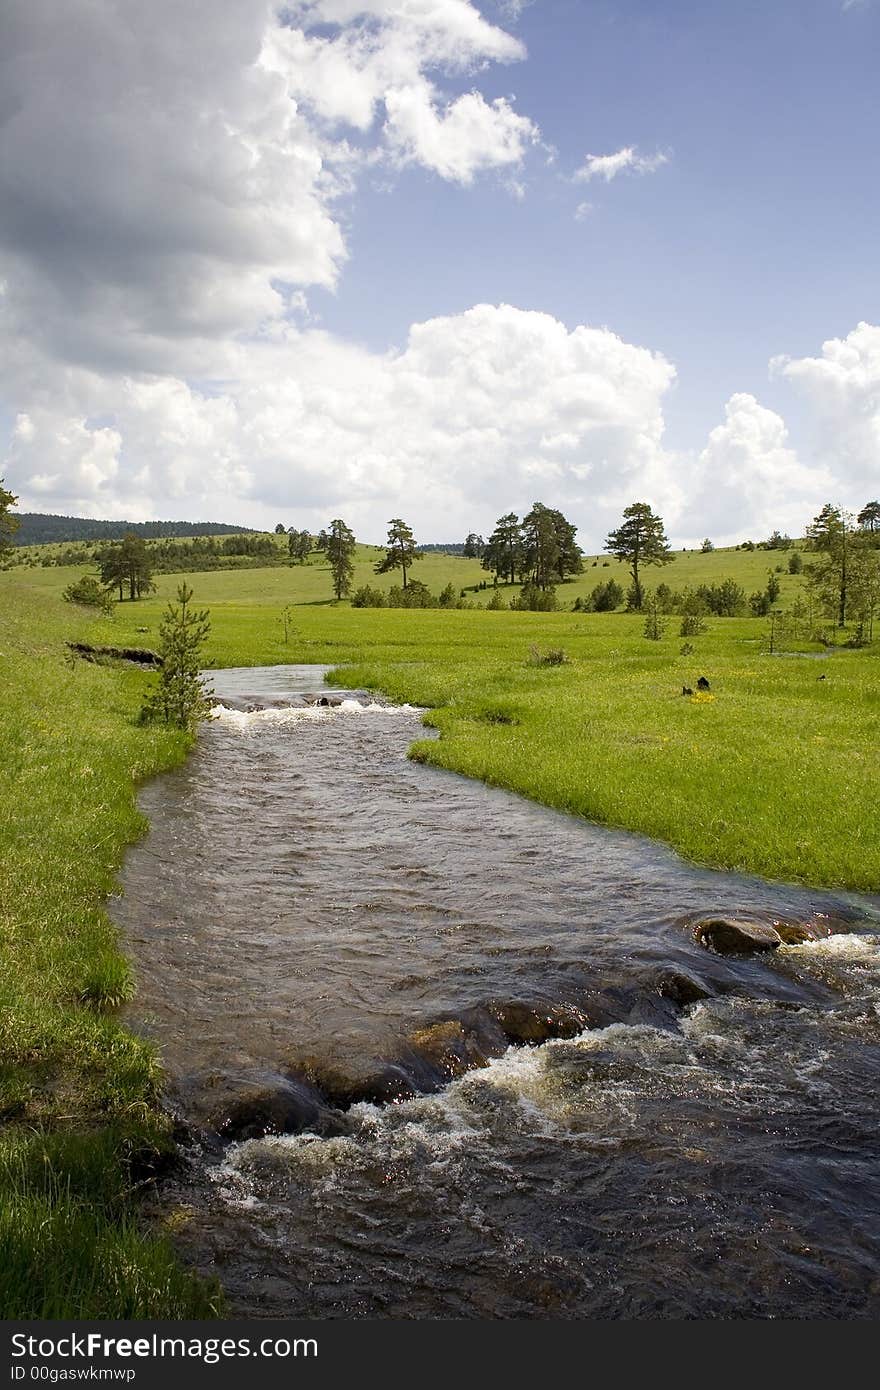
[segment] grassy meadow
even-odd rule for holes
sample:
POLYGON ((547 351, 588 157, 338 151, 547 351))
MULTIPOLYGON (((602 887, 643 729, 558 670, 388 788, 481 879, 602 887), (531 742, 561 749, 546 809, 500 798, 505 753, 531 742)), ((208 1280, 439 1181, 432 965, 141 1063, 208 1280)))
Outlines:
MULTIPOLYGON (((330 663, 343 683, 381 688, 392 697, 432 707, 428 719, 443 735, 414 749, 419 758, 514 790, 588 819, 656 836, 697 862, 794 881, 872 891, 880 889, 880 819, 873 790, 875 748, 880 727, 877 648, 824 650, 807 642, 801 651, 770 655, 768 620, 708 618, 706 634, 683 642, 673 615, 660 642, 647 641, 638 615, 574 613, 571 604, 609 574, 625 581, 625 566, 588 556, 584 574, 557 591, 565 609, 556 613, 362 609, 332 602, 328 567, 314 554, 305 566, 197 573, 186 577, 213 620, 206 661, 213 666, 301 661, 330 663), (567 660, 558 667, 531 665, 530 649, 563 648, 567 660), (711 681, 709 695, 681 696, 702 674, 711 681)), ((647 572, 649 587, 661 579, 675 588, 732 577, 749 593, 764 586, 769 570, 782 566, 780 607, 789 607, 803 590, 803 580, 787 572, 787 551, 679 552, 673 564, 647 572)), ((91 625, 101 642, 154 643, 161 613, 183 576, 158 576, 155 596, 117 606, 113 617, 91 625)), ((475 560, 428 554, 415 571, 436 592, 449 581, 466 590, 486 577, 475 560)), ((78 571, 36 568, 17 576, 34 593, 57 593, 78 571)), ((355 582, 389 587, 396 576, 372 576, 376 548, 360 547, 355 582)), ((467 596, 485 604, 491 594, 479 591, 467 596)))
MULTIPOLYGON (((711 618, 686 654, 673 616, 661 641, 647 641, 638 615, 573 613, 572 602, 610 574, 626 583, 624 567, 589 556, 584 576, 558 590, 566 609, 556 613, 365 609, 334 603, 324 557, 314 555, 306 565, 159 576, 157 593, 102 618, 62 601, 61 590, 84 570, 26 565, 0 573, 0 938, 0 1119, 0 1310, 5 1317, 197 1317, 218 1307, 217 1294, 180 1270, 164 1237, 139 1225, 135 1194, 173 1147, 159 1104, 162 1074, 153 1049, 118 1025, 113 1013, 133 985, 105 904, 126 845, 144 829, 134 801, 136 783, 184 757, 188 742, 175 732, 139 725, 135 716, 151 676, 132 667, 94 665, 69 657, 65 641, 155 646, 162 611, 184 576, 212 617, 207 665, 324 662, 337 668, 337 680, 430 707, 425 720, 443 736, 415 744, 412 756, 518 792, 591 820, 656 836, 695 861, 787 880, 873 892, 880 890, 880 827, 875 750, 880 742, 879 648, 769 654, 767 620, 711 618), (535 665, 533 650, 563 649, 561 665, 535 665), (712 683, 708 694, 681 695, 702 674, 712 683)), ((733 577, 749 592, 765 586, 768 568, 783 564, 781 604, 793 603, 802 581, 788 574, 785 552, 687 552, 648 579, 675 587, 733 577)), ((435 592, 450 582, 465 589, 487 578, 476 561, 430 554, 414 571, 435 592)), ((372 576, 377 550, 360 546, 355 582, 390 587, 396 576, 372 576)))
POLYGON ((187 745, 177 734, 135 724, 144 677, 132 668, 111 669, 67 658, 64 639, 90 635, 89 619, 60 599, 60 587, 32 589, 13 573, 0 576, 0 956, 0 1311, 4 1318, 198 1317, 210 1313, 217 1296, 180 1269, 168 1241, 142 1230, 134 1197, 151 1172, 173 1149, 168 1123, 159 1110, 161 1072, 155 1052, 116 1022, 113 1011, 133 991, 130 972, 103 904, 125 847, 144 827, 134 803, 136 782, 183 757, 187 745))

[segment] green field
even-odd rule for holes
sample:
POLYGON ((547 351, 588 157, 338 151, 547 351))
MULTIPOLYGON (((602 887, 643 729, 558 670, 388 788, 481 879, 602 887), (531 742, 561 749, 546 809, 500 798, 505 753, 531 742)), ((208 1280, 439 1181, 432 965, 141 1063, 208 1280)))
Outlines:
MULTIPOLYGON (((199 571, 193 580, 207 603, 228 598, 231 583, 240 602, 310 604, 334 601, 329 569, 323 555, 314 552, 305 563, 273 567, 199 571)), ((789 551, 757 551, 719 550, 705 554, 698 551, 677 551, 670 565, 645 571, 645 583, 649 589, 662 582, 675 589, 734 578, 748 595, 764 588, 770 571, 777 572, 781 587, 779 606, 786 607, 801 589, 801 579, 787 574, 789 551)), ((437 594, 449 583, 466 592, 467 600, 486 605, 491 597, 492 577, 476 559, 427 552, 414 566, 410 574, 437 594)), ((75 546, 51 544, 22 548, 13 554, 19 568, 37 585, 44 581, 53 593, 83 571, 78 568, 57 566, 54 558, 75 546)), ((625 589, 629 582, 626 567, 606 554, 584 556, 584 573, 558 587, 557 596, 561 608, 572 608, 576 599, 586 597, 596 585, 613 576, 625 589)), ((377 576, 374 572, 375 561, 384 554, 383 546, 357 545, 353 588, 367 585, 385 592, 401 582, 399 572, 377 576)), ((173 593, 180 576, 173 574, 156 576, 160 594, 173 593)), ((279 556, 286 555, 286 538, 271 537, 279 546, 279 556)), ((502 587, 511 596, 519 592, 519 585, 502 587)), ((92 553, 94 543, 78 543, 85 552, 92 553)))
POLYGON ((140 1230, 135 1192, 173 1148, 169 1128, 158 1107, 162 1073, 153 1050, 115 1022, 113 1009, 132 992, 130 973, 103 905, 125 847, 144 827, 134 804, 135 783, 184 756, 186 743, 175 734, 134 724, 144 678, 135 670, 103 668, 65 657, 64 638, 89 633, 89 621, 54 594, 22 584, 16 573, 0 576, 0 736, 0 944, 0 1317, 199 1317, 216 1305, 216 1296, 180 1270, 168 1241, 140 1230))
MULTIPOLYGON (((878 648, 769 654, 765 619, 713 619, 684 656, 675 617, 661 642, 647 641, 638 615, 573 613, 571 601, 623 567, 598 565, 559 591, 567 610, 556 613, 365 609, 330 602, 329 574, 320 556, 303 566, 192 574, 197 604, 210 607, 213 627, 206 659, 210 666, 319 661, 341 669, 338 679, 431 707, 427 719, 443 736, 418 742, 412 756, 515 790, 580 816, 656 836, 699 862, 803 882, 876 892, 880 886, 880 815, 876 793, 880 700, 878 648), (535 665, 530 649, 564 649, 561 666, 535 665), (712 683, 708 696, 681 696, 703 673, 712 683)), ((179 1271, 166 1240, 139 1227, 134 1191, 172 1146, 158 1103, 162 1076, 153 1050, 120 1027, 112 1015, 132 986, 104 905, 126 844, 144 828, 133 801, 137 782, 185 756, 185 739, 135 722, 143 691, 152 678, 134 668, 91 665, 68 656, 65 640, 150 646, 157 642, 160 616, 183 576, 160 576, 156 596, 117 606, 113 617, 99 620, 60 599, 61 589, 82 570, 19 566, 0 575, 0 937, 2 944, 0 1062, 0 1306, 5 1316, 198 1316, 216 1305, 216 1295, 179 1271)), ((764 551, 681 555, 661 576, 674 587, 732 577, 749 592, 764 585, 769 565, 786 559, 764 551)), ((415 571, 433 590, 485 579, 476 561, 431 555, 415 571)), ((371 582, 374 551, 361 550, 356 583, 371 582)), ((783 602, 792 602, 802 581, 783 574, 783 602)))
MULTIPOLYGON (((322 556, 302 566, 192 574, 197 602, 210 608, 213 628, 206 659, 213 666, 314 660, 346 669, 339 678, 434 708, 430 720, 444 736, 417 749, 419 756, 597 821, 660 837, 695 861, 789 880, 873 890, 880 886, 880 821, 871 789, 880 707, 876 649, 823 649, 807 642, 802 653, 769 654, 767 620, 709 618, 706 633, 689 641, 694 652, 683 656, 677 618, 671 616, 662 642, 647 641, 639 615, 573 613, 569 605, 602 577, 626 571, 588 556, 584 575, 559 589, 566 610, 551 614, 469 611, 356 610, 329 597, 330 576, 322 556), (530 647, 564 649, 567 661, 557 668, 529 665, 530 647), (690 699, 680 694, 703 674, 711 683, 710 697, 690 699)), ((733 578, 748 592, 763 585, 770 566, 783 565, 781 606, 804 592, 802 577, 788 575, 786 552, 717 551, 680 553, 673 564, 649 572, 676 587, 733 578)), ((182 576, 157 578, 157 593, 148 599, 117 605, 114 617, 93 626, 101 642, 155 643, 161 612, 182 576)), ((463 588, 486 577, 476 561, 430 554, 416 568, 435 592, 450 581, 463 588)), ((77 570, 38 569, 4 577, 33 591, 57 594, 77 570)), ((371 579, 375 550, 360 549, 355 584, 371 579)))

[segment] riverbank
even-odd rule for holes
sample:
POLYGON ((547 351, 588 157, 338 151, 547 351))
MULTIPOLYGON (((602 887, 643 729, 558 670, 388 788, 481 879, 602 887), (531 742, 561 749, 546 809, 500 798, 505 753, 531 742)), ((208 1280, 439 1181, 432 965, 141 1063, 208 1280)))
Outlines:
POLYGON ((0 1315, 6 1318, 171 1318, 208 1316, 217 1306, 217 1293, 182 1270, 167 1239, 146 1232, 138 1217, 137 1195, 174 1151, 169 1123, 160 1110, 161 1070, 155 1051, 116 1022, 114 1011, 132 991, 131 974, 104 906, 124 850, 145 828, 134 799, 137 783, 184 758, 188 743, 175 734, 134 723, 145 678, 133 669, 94 665, 69 657, 65 641, 90 637, 92 625, 80 611, 10 575, 4 576, 0 607, 0 955, 0 1315))
MULTIPOLYGON (((821 886, 876 892, 880 881, 880 832, 870 751, 880 734, 877 650, 770 656, 760 620, 714 620, 686 654, 673 622, 660 643, 644 639, 641 619, 621 614, 368 610, 312 603, 284 610, 281 600, 296 601, 297 571, 274 571, 264 594, 239 598, 237 574, 192 576, 197 602, 209 604, 213 626, 206 659, 215 666, 307 662, 333 665, 340 684, 381 689, 394 699, 433 707, 427 718, 443 738, 416 742, 411 756, 523 794, 550 806, 663 840, 695 862, 821 886), (551 647, 565 653, 559 666, 539 661, 551 647)), ((130 974, 103 906, 125 848, 144 828, 133 799, 137 783, 183 760, 188 742, 170 731, 137 726, 135 718, 147 677, 137 669, 86 664, 66 652, 67 640, 136 647, 155 645, 161 613, 180 577, 163 578, 155 598, 117 607, 114 618, 94 620, 60 599, 69 571, 0 574, 0 729, 4 750, 0 792, 0 926, 3 966, 0 982, 0 1305, 7 1317, 198 1317, 216 1306, 216 1295, 181 1270, 168 1243, 138 1226, 136 1192, 174 1149, 160 1106, 161 1071, 153 1050, 118 1024, 113 1011, 131 992, 130 974)))
MULTIPOLYGON (((874 892, 880 888, 880 814, 874 788, 876 769, 870 751, 880 739, 879 647, 770 653, 767 620, 708 618, 706 633, 684 640, 671 618, 661 641, 646 640, 639 615, 415 610, 354 610, 348 605, 303 603, 288 609, 286 641, 280 571, 272 570, 261 599, 257 572, 250 572, 248 599, 241 601, 235 575, 190 576, 198 602, 211 606, 212 630, 207 656, 214 667, 309 661, 333 665, 337 683, 383 690, 393 699, 432 707, 428 719, 443 737, 416 745, 413 755, 596 822, 657 837, 697 864, 820 886, 874 892), (565 654, 561 665, 539 664, 551 649, 565 654)), ((118 607, 114 619, 103 624, 103 641, 151 642, 173 584, 162 578, 156 598, 118 607)), ((296 604, 299 580, 295 569, 286 572, 291 604, 296 604)))

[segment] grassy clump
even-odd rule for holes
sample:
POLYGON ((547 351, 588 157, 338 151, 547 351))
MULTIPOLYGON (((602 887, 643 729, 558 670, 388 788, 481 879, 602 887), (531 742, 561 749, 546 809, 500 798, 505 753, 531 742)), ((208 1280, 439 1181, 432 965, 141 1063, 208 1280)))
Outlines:
POLYGON ((66 656, 65 640, 92 637, 95 620, 45 590, 33 590, 27 573, 12 571, 0 587, 0 888, 0 1183, 0 1317, 202 1317, 216 1296, 179 1268, 166 1241, 147 1234, 137 1218, 133 1161, 139 1155, 168 1153, 172 1147, 167 1123, 158 1107, 161 1073, 153 1048, 120 1025, 113 1012, 133 992, 130 971, 103 905, 125 846, 144 828, 133 799, 136 782, 180 759, 189 744, 167 729, 138 727, 135 716, 145 678, 139 671, 78 662, 66 656))
POLYGON ((146 1236, 132 1209, 128 1164, 119 1160, 131 1154, 134 1137, 113 1125, 94 1132, 32 1135, 14 1132, 0 1145, 0 1307, 6 1319, 190 1318, 211 1316, 218 1310, 215 1291, 181 1268, 167 1239, 146 1236))

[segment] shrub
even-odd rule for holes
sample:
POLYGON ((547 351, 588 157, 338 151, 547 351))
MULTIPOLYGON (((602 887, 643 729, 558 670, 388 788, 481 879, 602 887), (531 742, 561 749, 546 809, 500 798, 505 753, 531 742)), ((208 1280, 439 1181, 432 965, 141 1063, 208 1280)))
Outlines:
POLYGON ((589 596, 582 599, 575 605, 576 609, 580 608, 581 611, 610 612, 618 608, 625 598, 623 587, 612 578, 602 583, 598 584, 594 587, 589 596))
POLYGON ((683 614, 679 630, 679 634, 683 637, 689 637, 701 635, 706 632, 706 624, 702 616, 696 612, 683 614))
POLYGON ((679 601, 679 596, 666 582, 661 582, 655 591, 654 598, 660 610, 663 614, 668 614, 674 611, 679 601))
POLYGON ((646 616, 643 632, 646 639, 658 641, 663 638, 666 628, 666 619, 657 600, 656 595, 652 595, 645 606, 646 616))
POLYGON ((694 592, 705 604, 706 610, 718 616, 729 617, 737 617, 745 614, 748 606, 745 591, 732 579, 725 579, 720 585, 701 585, 694 592))
POLYGON ((109 593, 94 576, 86 575, 63 590, 63 598, 69 602, 97 608, 106 613, 113 613, 113 602, 109 593))
POLYGON ((793 551, 789 558, 788 565, 788 569, 789 573, 794 575, 802 573, 803 568, 803 561, 801 555, 798 551, 793 551))
POLYGON ((568 659, 563 649, 559 648, 550 648, 544 653, 535 645, 530 645, 527 665, 541 667, 558 666, 566 663, 568 659))
POLYGON ((361 608, 372 607, 377 608, 386 606, 385 594, 380 590, 368 585, 363 585, 352 596, 351 603, 353 608, 361 608))
POLYGON ((535 582, 530 581, 523 585, 519 597, 511 600, 510 609, 517 611, 534 611, 549 612, 558 610, 555 590, 552 586, 543 591, 535 582))
POLYGON ((389 589, 387 597, 387 606, 394 608, 406 608, 410 609, 437 608, 438 600, 430 591, 424 583, 418 580, 411 580, 405 589, 400 586, 393 586, 389 589))

